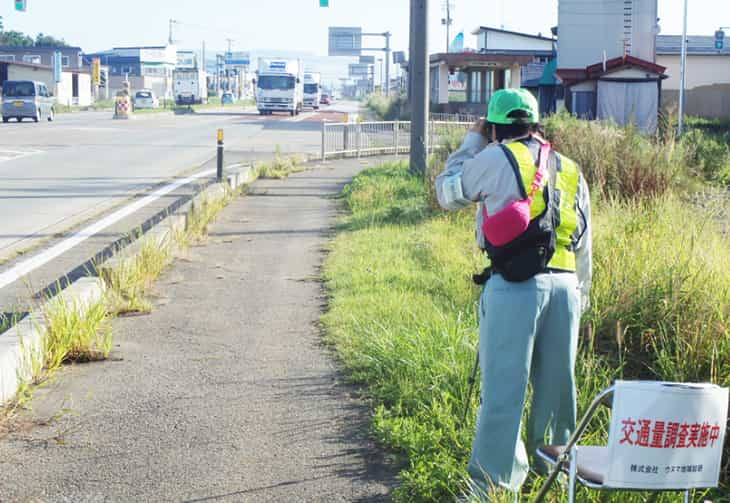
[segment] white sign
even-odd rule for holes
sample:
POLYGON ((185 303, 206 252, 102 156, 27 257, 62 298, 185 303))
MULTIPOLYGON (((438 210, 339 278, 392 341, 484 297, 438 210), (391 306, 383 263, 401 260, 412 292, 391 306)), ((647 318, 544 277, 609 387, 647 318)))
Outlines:
POLYGON ((680 489, 714 487, 718 485, 728 412, 728 389, 709 384, 666 383, 645 381, 618 381, 615 385, 611 425, 608 445, 610 464, 604 486, 612 488, 680 489))

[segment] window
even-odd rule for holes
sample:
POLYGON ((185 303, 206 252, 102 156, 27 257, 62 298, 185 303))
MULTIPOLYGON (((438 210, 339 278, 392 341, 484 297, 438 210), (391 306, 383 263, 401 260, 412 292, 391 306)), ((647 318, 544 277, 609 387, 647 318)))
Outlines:
POLYGON ((164 68, 151 66, 144 66, 143 69, 143 74, 152 76, 163 75, 164 73, 164 68))
POLYGON ((41 56, 39 55, 24 55, 22 59, 23 59, 23 62, 30 64, 40 65, 41 63, 41 56))
POLYGON ((69 67, 70 65, 70 60, 69 56, 62 56, 62 66, 65 67, 69 67))
POLYGON ((132 68, 129 66, 125 66, 121 67, 121 73, 124 74, 131 74, 132 72, 132 68))
POLYGON ((15 55, 6 55, 0 54, 0 60, 9 61, 15 61, 15 55))
POLYGON ((285 90, 294 89, 295 81, 294 77, 282 75, 283 76, 263 76, 258 79, 258 86, 260 89, 271 90, 285 90))
POLYGON ((35 87, 33 83, 28 81, 8 81, 3 88, 3 95, 11 97, 30 97, 35 96, 35 87))

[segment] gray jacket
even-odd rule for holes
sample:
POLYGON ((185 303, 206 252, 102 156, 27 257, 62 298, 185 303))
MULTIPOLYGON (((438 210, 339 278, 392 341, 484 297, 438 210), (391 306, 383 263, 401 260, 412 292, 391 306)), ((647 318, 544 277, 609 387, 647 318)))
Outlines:
MULTIPOLYGON (((501 210, 511 202, 522 198, 517 180, 505 154, 497 145, 488 145, 486 138, 477 132, 469 132, 460 148, 449 157, 445 170, 436 179, 436 190, 439 203, 444 209, 451 210, 461 209, 473 203, 486 204, 487 213, 491 215, 501 210)), ((576 271, 584 311, 588 307, 592 275, 592 251, 590 195, 584 178, 581 174, 578 189, 578 207, 585 217, 585 222, 579 218, 580 231, 584 233, 575 248, 576 258, 576 271)), ((476 228, 477 244, 483 249, 485 241, 482 232, 482 207, 478 207, 476 214, 476 228)), ((527 144, 535 157, 540 144, 535 140, 529 140, 527 144)), ((525 138, 518 138, 509 141, 521 140, 525 138)))

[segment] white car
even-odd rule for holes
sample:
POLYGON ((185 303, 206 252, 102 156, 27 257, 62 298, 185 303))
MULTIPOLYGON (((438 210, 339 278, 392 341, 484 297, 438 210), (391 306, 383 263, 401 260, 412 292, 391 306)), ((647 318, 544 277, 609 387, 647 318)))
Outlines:
POLYGON ((154 109, 159 108, 160 104, 158 99, 155 95, 153 91, 148 89, 143 89, 136 92, 134 96, 134 109, 154 109))

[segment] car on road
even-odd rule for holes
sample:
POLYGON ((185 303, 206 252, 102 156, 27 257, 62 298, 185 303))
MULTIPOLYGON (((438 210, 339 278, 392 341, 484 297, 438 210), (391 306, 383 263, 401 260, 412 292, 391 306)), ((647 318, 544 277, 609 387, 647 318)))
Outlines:
POLYGON ((329 105, 331 104, 331 99, 329 95, 327 94, 322 94, 320 101, 320 104, 329 105))
POLYGON ((135 92, 134 97, 133 103, 134 109, 154 109, 159 108, 160 104, 158 99, 153 91, 149 89, 142 89, 135 92))
POLYGON ((226 92, 222 94, 221 99, 221 104, 223 105, 228 104, 232 104, 236 102, 236 98, 233 94, 229 92, 226 92))
POLYGON ((13 117, 19 122, 24 118, 30 118, 37 122, 46 117, 49 122, 55 119, 55 100, 45 84, 41 82, 27 80, 9 80, 2 83, 2 119, 5 124, 13 117))

